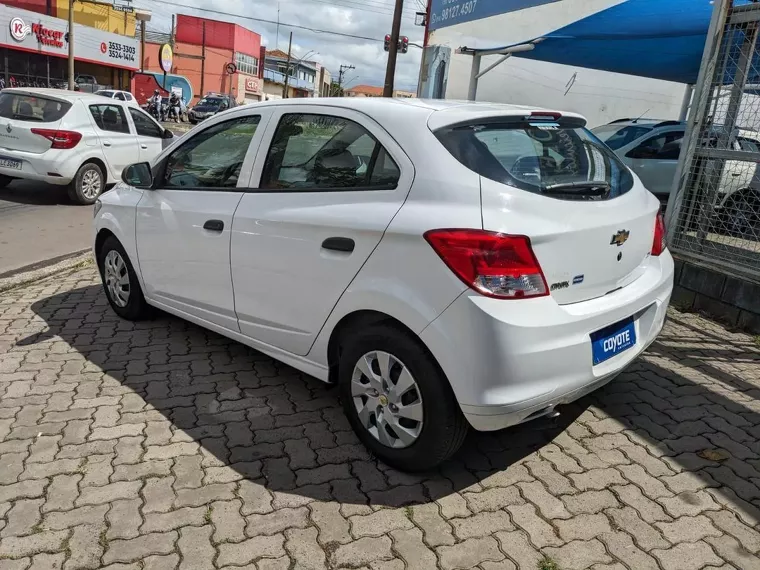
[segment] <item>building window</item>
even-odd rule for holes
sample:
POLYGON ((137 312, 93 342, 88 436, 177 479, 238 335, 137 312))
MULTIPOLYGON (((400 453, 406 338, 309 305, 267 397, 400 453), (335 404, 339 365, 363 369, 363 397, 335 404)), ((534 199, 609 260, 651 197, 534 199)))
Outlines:
POLYGON ((258 76, 259 65, 259 61, 257 57, 255 57, 240 53, 236 53, 235 58, 238 71, 249 75, 258 76))

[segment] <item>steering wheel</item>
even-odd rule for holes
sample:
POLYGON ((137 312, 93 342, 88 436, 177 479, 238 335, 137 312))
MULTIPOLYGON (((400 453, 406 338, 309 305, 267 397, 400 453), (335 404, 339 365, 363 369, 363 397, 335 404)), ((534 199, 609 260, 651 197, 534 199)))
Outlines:
POLYGON ((224 171, 221 178, 222 182, 222 186, 226 186, 226 182, 231 178, 235 176, 239 178, 240 172, 244 161, 238 161, 228 166, 224 171))

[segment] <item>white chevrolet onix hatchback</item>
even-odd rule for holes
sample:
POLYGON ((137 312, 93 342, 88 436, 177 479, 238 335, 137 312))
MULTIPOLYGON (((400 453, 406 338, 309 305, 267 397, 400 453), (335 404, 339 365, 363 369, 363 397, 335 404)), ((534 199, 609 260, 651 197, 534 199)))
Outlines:
POLYGON ((139 319, 155 306, 250 346, 339 388, 346 414, 365 446, 387 463, 407 471, 431 468, 457 451, 469 427, 493 431, 543 416, 609 382, 653 342, 662 329, 673 285, 673 260, 666 249, 658 202, 607 147, 586 130, 581 116, 496 104, 380 99, 327 99, 262 103, 218 114, 151 161, 126 168, 122 183, 95 203, 95 252, 109 303, 122 318, 139 319))

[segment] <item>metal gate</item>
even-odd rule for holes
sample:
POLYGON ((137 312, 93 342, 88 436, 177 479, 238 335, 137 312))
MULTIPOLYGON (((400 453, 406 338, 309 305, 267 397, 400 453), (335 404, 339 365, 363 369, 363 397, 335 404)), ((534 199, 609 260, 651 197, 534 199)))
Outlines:
POLYGON ((667 213, 668 237, 670 248, 684 258, 760 282, 760 51, 758 47, 760 23, 760 4, 736 0, 716 0, 715 7, 692 105, 677 174, 667 213))

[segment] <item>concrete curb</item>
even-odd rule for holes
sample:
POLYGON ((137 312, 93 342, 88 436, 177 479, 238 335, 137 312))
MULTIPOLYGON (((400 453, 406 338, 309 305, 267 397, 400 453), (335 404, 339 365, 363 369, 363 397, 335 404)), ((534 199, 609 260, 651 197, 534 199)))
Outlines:
POLYGON ((91 265, 94 261, 92 252, 89 248, 63 257, 59 257, 24 268, 19 269, 18 271, 0 278, 0 293, 35 282, 60 273, 91 265))

